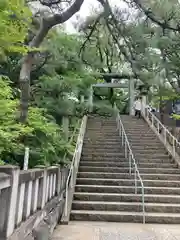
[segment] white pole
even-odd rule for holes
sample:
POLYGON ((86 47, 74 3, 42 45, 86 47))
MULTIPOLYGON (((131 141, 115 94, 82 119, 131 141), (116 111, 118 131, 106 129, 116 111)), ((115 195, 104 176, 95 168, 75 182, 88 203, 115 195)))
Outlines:
POLYGON ((25 147, 24 161, 24 165, 23 170, 28 170, 29 158, 29 147, 25 147))
POLYGON ((90 112, 94 111, 93 110, 93 86, 91 86, 89 90, 89 104, 90 112))
POLYGON ((135 94, 134 83, 134 79, 130 79, 129 82, 129 115, 134 116, 134 109, 133 109, 135 94))

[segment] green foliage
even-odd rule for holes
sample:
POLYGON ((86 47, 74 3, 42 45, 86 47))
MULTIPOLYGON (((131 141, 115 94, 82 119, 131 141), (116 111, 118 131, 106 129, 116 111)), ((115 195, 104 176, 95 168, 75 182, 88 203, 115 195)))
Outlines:
POLYGON ((86 70, 78 54, 81 42, 81 38, 78 38, 78 36, 68 35, 62 32, 60 35, 54 33, 51 39, 44 43, 44 48, 47 48, 50 53, 50 58, 48 59, 48 63, 44 67, 46 71, 44 75, 40 76, 37 82, 33 87, 34 97, 34 102, 36 106, 47 109, 48 114, 52 115, 55 118, 56 122, 60 124, 63 116, 67 116, 71 117, 80 115, 81 117, 83 112, 86 112, 86 106, 84 106, 79 103, 80 97, 82 94, 86 99, 89 94, 89 89, 91 85, 97 81, 91 74, 89 74, 86 70))
POLYGON ((96 102, 93 107, 93 114, 96 114, 100 116, 109 117, 113 116, 114 112, 113 108, 112 107, 108 101, 98 101, 100 102, 96 102))
MULTIPOLYGON (((5 76, 9 76, 11 81, 6 77, 1 77, 0 82, 1 86, 0 93, 0 121, 1 125, 0 130, 0 159, 2 162, 20 165, 22 167, 23 163, 25 146, 29 146, 30 152, 29 168, 38 165, 67 164, 72 158, 75 146, 76 137, 70 142, 65 142, 62 127, 62 116, 68 116, 70 120, 70 132, 74 130, 76 116, 81 119, 83 115, 88 113, 88 107, 87 100, 89 93, 89 88, 91 84, 96 82, 96 79, 86 71, 85 67, 77 53, 79 45, 77 41, 78 37, 66 35, 64 32, 60 35, 55 34, 57 38, 54 37, 54 34, 45 41, 43 48, 50 53, 46 62, 38 72, 32 74, 31 95, 31 100, 30 104, 27 124, 23 125, 18 122, 16 117, 19 103, 19 89, 18 78, 20 53, 8 53, 6 58, 7 62, 1 63, 1 73, 5 76), (85 98, 85 103, 80 103, 80 97, 82 93, 85 98)), ((42 63, 44 56, 43 51, 40 55, 42 63)), ((35 63, 35 69, 39 63, 35 63)))
POLYGON ((25 38, 27 34, 28 28, 31 21, 31 13, 28 7, 26 7, 24 1, 20 0, 1 0, 0 5, 0 56, 4 58, 5 56, 5 52, 19 52, 23 53, 27 52, 27 47, 23 46, 25 38))
POLYGON ((18 104, 18 100, 13 98, 12 90, 8 82, 1 77, 0 80, 1 87, 0 92, 0 155, 2 160, 7 163, 19 164, 21 167, 23 163, 23 158, 25 145, 30 148, 30 168, 38 164, 44 164, 46 165, 63 162, 62 161, 64 154, 72 151, 72 149, 62 138, 62 134, 61 130, 57 124, 53 121, 49 119, 45 111, 42 109, 34 107, 31 107, 29 113, 28 123, 26 126, 21 124, 17 122, 15 118, 18 104))
POLYGON ((175 120, 180 120, 180 115, 176 114, 172 114, 171 117, 175 120))

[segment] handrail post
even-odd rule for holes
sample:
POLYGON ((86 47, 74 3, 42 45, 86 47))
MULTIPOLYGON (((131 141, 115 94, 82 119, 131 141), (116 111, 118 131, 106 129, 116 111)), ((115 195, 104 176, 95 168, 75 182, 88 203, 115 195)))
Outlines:
POLYGON ((135 175, 137 175, 136 171, 136 167, 134 165, 134 171, 135 185, 135 194, 137 194, 137 176, 135 175))
POLYGON ((68 190, 65 195, 66 195, 65 198, 65 216, 67 216, 68 212, 67 214, 68 208, 68 190))
POLYGON ((130 150, 129 153, 129 173, 131 176, 131 168, 132 162, 131 164, 132 159, 130 158, 132 158, 132 154, 130 150))
POLYGON ((157 125, 157 129, 159 135, 160 133, 160 126, 158 121, 157 125))
POLYGON ((143 224, 145 224, 145 205, 144 192, 144 186, 142 182, 142 206, 143 210, 142 208, 143 214, 143 224))
POLYGON ((6 211, 4 219, 1 219, 1 222, 2 226, 0 226, 1 229, 0 230, 3 230, 3 235, 4 239, 8 239, 9 237, 13 232, 15 227, 16 221, 16 216, 17 206, 18 194, 19 178, 19 174, 20 170, 18 167, 9 165, 11 166, 1 166, 0 171, 1 172, 8 174, 11 176, 11 180, 12 182, 11 187, 7 188, 4 193, 7 199, 4 198, 2 202, 1 200, 1 208, 2 206, 1 212, 6 211))
POLYGON ((175 145, 175 138, 173 136, 173 156, 175 157, 176 156, 175 145))
POLYGON ((125 158, 127 158, 127 141, 125 139, 125 158))
POLYGON ((166 145, 167 142, 167 133, 166 128, 163 127, 164 135, 164 139, 166 145))
POLYGON ((74 176, 74 171, 72 171, 71 175, 70 184, 70 188, 73 188, 73 184, 74 176))
POLYGON ((152 113, 151 114, 151 121, 153 127, 154 125, 154 117, 152 113))

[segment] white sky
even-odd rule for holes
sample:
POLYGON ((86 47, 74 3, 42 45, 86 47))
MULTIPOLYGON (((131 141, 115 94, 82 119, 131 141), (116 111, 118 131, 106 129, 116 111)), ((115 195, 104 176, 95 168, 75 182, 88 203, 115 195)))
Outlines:
MULTIPOLYGON (((83 18, 90 15, 93 10, 99 8, 99 2, 96 0, 85 0, 79 12, 75 15, 68 21, 67 21, 65 25, 66 25, 66 30, 69 32, 74 32, 75 30, 73 26, 73 22, 77 21, 76 20, 76 16, 79 15, 81 19, 82 18, 83 18)), ((109 0, 109 3, 113 6, 117 6, 123 9, 128 7, 126 3, 124 1, 120 0, 109 0)))

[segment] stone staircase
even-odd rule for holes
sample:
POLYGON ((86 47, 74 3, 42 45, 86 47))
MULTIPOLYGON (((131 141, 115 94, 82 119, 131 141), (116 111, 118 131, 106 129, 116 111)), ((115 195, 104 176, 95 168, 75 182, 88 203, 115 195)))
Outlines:
MULTIPOLYGON (((142 198, 140 184, 138 184, 138 194, 135 194, 134 179, 134 174, 129 175, 128 161, 124 156, 124 150, 121 146, 121 139, 116 129, 116 123, 114 119, 110 118, 90 117, 88 121, 80 164, 75 189, 70 217, 71 220, 95 221, 136 222, 143 222, 142 203, 142 198)), ((134 155, 145 187, 145 214, 147 223, 180 223, 180 170, 174 162, 167 154, 163 146, 155 135, 144 121, 128 116, 122 116, 122 120, 134 155)))

